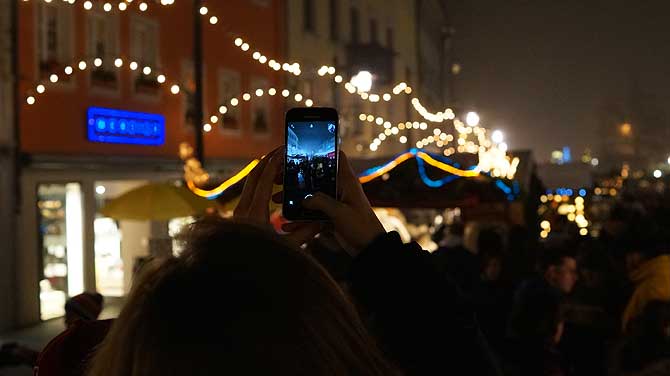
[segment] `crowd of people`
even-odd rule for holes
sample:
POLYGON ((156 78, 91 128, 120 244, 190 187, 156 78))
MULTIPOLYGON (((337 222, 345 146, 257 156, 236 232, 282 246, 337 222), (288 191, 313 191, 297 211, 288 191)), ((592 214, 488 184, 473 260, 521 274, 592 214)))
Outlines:
MULTIPOLYGON (((273 183, 281 183, 284 157, 280 148, 266 156, 248 177, 232 220, 209 217, 194 223, 182 238, 185 250, 180 256, 152 260, 142 267, 119 317, 102 330, 89 329, 98 342, 86 356, 77 355, 79 373, 94 376, 257 374, 296 375, 544 375, 557 376, 584 375, 643 376, 670 375, 670 259, 666 217, 659 207, 644 211, 615 208, 597 240, 579 236, 541 244, 535 235, 518 226, 503 233, 494 228, 481 230, 474 250, 463 246, 463 224, 454 223, 435 233, 440 249, 430 254, 414 243, 404 245, 397 233, 387 233, 374 213, 344 154, 339 159, 338 200, 318 193, 303 202, 308 209, 322 211, 330 220, 328 225, 320 222, 296 222, 285 224, 279 234, 270 225, 269 201, 282 202, 282 194, 273 194, 273 183)), ((42 366, 37 375, 50 373, 42 366)))

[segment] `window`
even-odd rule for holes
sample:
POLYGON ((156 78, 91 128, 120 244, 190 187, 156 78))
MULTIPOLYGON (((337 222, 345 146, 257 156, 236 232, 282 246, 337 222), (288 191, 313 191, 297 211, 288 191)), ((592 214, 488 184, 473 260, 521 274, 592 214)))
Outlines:
POLYGON ((144 67, 149 66, 152 70, 150 75, 142 74, 141 69, 135 72, 134 90, 139 93, 155 94, 159 93, 159 84, 155 78, 159 73, 160 64, 159 59, 159 26, 158 22, 142 17, 134 16, 131 21, 131 59, 139 64, 140 67, 144 67))
POLYGON ((314 0, 303 0, 304 26, 304 31, 315 32, 315 24, 316 22, 315 17, 314 0))
POLYGON ((330 0, 330 36, 331 40, 335 41, 339 39, 339 23, 338 4, 338 0, 330 0))
POLYGON ((353 7, 350 11, 351 25, 351 41, 354 45, 360 41, 360 19, 358 9, 354 8, 353 7))
POLYGON ((394 50, 394 31, 392 28, 388 28, 386 32, 386 40, 387 48, 391 50, 394 50))
POLYGON ((239 107, 239 103, 236 107, 231 105, 231 99, 238 97, 241 91, 241 76, 239 72, 226 69, 222 69, 219 74, 218 86, 219 96, 219 104, 225 106, 226 108, 225 114, 222 115, 221 120, 221 126, 223 130, 228 131, 239 132, 240 128, 239 107))
MULTIPOLYGON (((270 120, 270 103, 267 95, 256 98, 251 102, 252 123, 252 128, 255 133, 265 134, 270 132, 269 122, 270 120)), ((268 79, 258 76, 251 79, 251 92, 255 92, 256 90, 260 89, 266 92, 269 86, 268 79)))
POLYGON ((59 70, 69 63, 72 55, 73 34, 72 29, 72 8, 59 3, 40 3, 38 9, 38 24, 39 28, 38 37, 38 52, 40 78, 45 79, 52 73, 59 70))
POLYGON ((89 12, 88 27, 88 55, 93 58, 102 58, 103 64, 99 67, 95 67, 91 72, 91 78, 92 84, 112 89, 118 89, 118 81, 117 72, 114 68, 113 61, 118 55, 118 19, 116 15, 105 14, 94 12, 89 12))
POLYGON ((371 18, 370 23, 370 42, 373 44, 378 44, 378 24, 376 20, 371 18))

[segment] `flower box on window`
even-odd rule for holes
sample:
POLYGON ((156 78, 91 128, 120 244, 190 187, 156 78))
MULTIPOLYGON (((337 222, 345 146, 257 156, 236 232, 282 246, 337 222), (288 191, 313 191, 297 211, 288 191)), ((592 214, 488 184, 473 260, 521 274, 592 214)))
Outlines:
POLYGON ((103 68, 95 68, 91 73, 91 80, 94 85, 112 89, 116 89, 117 78, 116 73, 112 71, 109 71, 103 68))

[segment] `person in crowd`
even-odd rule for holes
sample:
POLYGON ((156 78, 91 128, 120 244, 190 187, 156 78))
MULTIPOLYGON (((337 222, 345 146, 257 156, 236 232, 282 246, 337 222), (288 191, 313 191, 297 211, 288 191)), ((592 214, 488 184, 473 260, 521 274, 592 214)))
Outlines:
POLYGON ((632 250, 626 254, 626 266, 628 273, 628 277, 635 287, 623 313, 622 322, 623 331, 627 329, 629 323, 636 317, 642 313, 647 303, 653 300, 670 301, 670 255, 666 254, 664 247, 666 243, 653 240, 642 245, 637 249, 632 250))
POLYGON ((337 234, 348 243, 353 262, 350 274, 351 293, 357 308, 319 264, 298 248, 320 231, 320 224, 300 222, 284 224, 285 235, 281 236, 270 230, 268 206, 274 181, 281 179, 282 152, 275 150, 262 160, 248 177, 232 222, 212 217, 194 224, 186 237, 185 250, 179 257, 153 261, 134 286, 126 304, 94 359, 89 376, 209 375, 213 373, 296 375, 415 375, 455 374, 498 375, 498 371, 470 309, 455 286, 435 267, 429 254, 414 244, 404 245, 397 233, 386 233, 371 208, 345 156, 341 154, 338 187, 340 200, 319 193, 304 202, 307 208, 324 212, 331 220, 337 234))
POLYGON ((103 309, 104 299, 102 295, 96 292, 84 292, 67 300, 65 306, 65 314, 64 318, 66 327, 69 328, 81 321, 93 321, 98 319, 103 309))
POLYGON ((620 310, 618 302, 621 290, 613 277, 613 270, 609 256, 597 241, 588 241, 583 244, 578 252, 579 280, 572 294, 566 303, 565 316, 565 333, 560 345, 560 350, 564 356, 568 360, 576 375, 588 375, 593 376, 606 374, 606 360, 608 351, 608 344, 617 336, 619 325, 620 310))
MULTIPOLYGON (((67 300, 65 306, 65 323, 66 329, 71 329, 82 323, 96 321, 101 312, 103 305, 103 295, 93 292, 84 292, 67 300)), ((8 343, 0 346, 0 367, 5 366, 23 366, 34 367, 38 362, 40 352, 23 345, 16 343, 8 343)))
POLYGON ((491 249, 480 254, 481 266, 480 283, 475 291, 473 295, 476 306, 477 316, 483 332, 493 347, 498 350, 503 346, 505 337, 507 323, 511 297, 506 283, 501 279, 504 262, 504 257, 502 252, 491 249))
POLYGON ((503 354, 505 374, 511 376, 565 376, 571 374, 557 346, 561 340, 564 324, 562 297, 547 290, 534 290, 523 297, 513 312, 510 321, 509 340, 503 354))
POLYGON ((670 303, 662 301, 655 300, 648 303, 641 314, 631 324, 631 329, 629 334, 615 351, 612 360, 613 366, 609 374, 613 376, 625 375, 632 376, 653 376, 670 375, 670 303))
POLYGON ((470 298, 479 284, 479 262, 476 255, 465 247, 463 242, 465 229, 464 224, 457 222, 448 226, 444 238, 439 242, 440 246, 433 254, 435 261, 440 268, 448 277, 452 279, 468 298, 470 298))
POLYGON ((521 283, 516 292, 514 300, 519 300, 520 296, 530 291, 541 290, 545 290, 563 296, 565 296, 571 293, 578 279, 577 260, 572 254, 561 248, 544 249, 538 263, 538 275, 521 283))
POLYGON ((508 235, 507 249, 505 253, 505 257, 506 261, 503 275, 503 279, 510 283, 511 286, 516 286, 523 281, 531 277, 534 273, 534 256, 532 251, 536 248, 533 244, 533 238, 528 229, 521 225, 515 225, 510 228, 508 235))

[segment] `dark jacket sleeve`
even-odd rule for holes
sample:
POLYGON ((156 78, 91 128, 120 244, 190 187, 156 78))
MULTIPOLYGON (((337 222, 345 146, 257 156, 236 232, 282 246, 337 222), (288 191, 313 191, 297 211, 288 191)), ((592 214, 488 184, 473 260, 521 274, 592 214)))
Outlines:
POLYGON ((377 337, 383 350, 407 375, 500 375, 499 369, 489 348, 478 327, 473 311, 453 282, 435 266, 430 253, 423 250, 415 243, 403 244, 397 233, 388 233, 379 237, 354 260, 351 271, 351 290, 354 298, 370 321, 371 330, 377 337))

